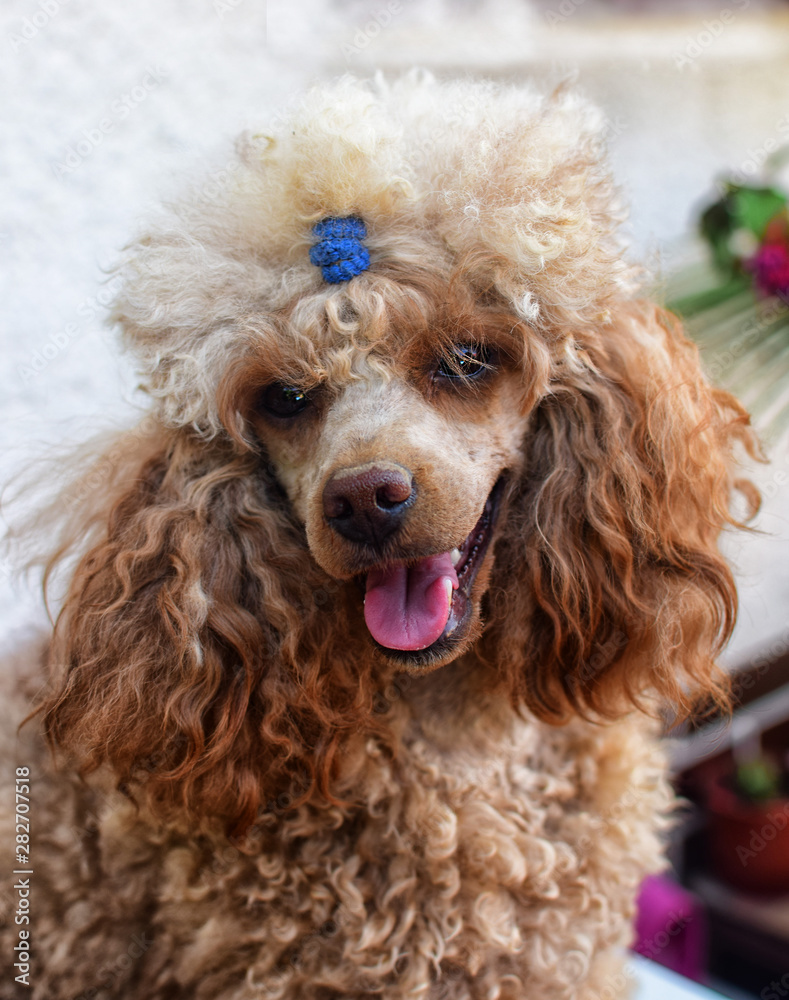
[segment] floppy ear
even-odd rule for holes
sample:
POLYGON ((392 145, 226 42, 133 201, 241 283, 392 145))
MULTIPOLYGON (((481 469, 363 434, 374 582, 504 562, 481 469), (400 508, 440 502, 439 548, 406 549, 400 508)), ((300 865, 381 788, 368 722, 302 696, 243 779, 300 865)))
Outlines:
POLYGON ((576 351, 565 353, 554 371, 550 391, 537 406, 525 444, 525 470, 512 495, 504 537, 496 552, 499 586, 491 595, 501 627, 491 628, 499 669, 506 674, 512 695, 545 719, 561 720, 570 710, 612 716, 629 704, 668 703, 684 715, 700 700, 727 706, 729 685, 714 659, 731 632, 737 612, 733 577, 716 544, 723 525, 738 523, 729 512, 732 488, 740 488, 755 513, 759 496, 750 484, 732 481, 732 447, 739 440, 753 458, 757 449, 745 411, 730 394, 710 386, 701 372, 696 347, 686 340, 675 317, 647 304, 629 303, 600 331, 576 338, 576 351))
MULTIPOLYGON (((261 803, 287 789, 307 793, 316 783, 326 788, 336 743, 364 719, 372 702, 371 680, 359 676, 359 657, 346 630, 342 651, 328 649, 338 621, 344 614, 341 590, 322 590, 328 579, 310 558, 299 526, 293 522, 259 454, 160 427, 114 489, 105 509, 91 512, 99 537, 77 565, 55 629, 50 656, 55 682, 41 708, 49 740, 73 754, 86 774, 107 762, 125 790, 141 786, 151 807, 163 814, 185 809, 197 816, 217 816, 235 833, 250 826, 261 803), (330 655, 334 670, 321 669, 330 655)), ((117 461, 126 461, 123 441, 115 449, 117 461)))

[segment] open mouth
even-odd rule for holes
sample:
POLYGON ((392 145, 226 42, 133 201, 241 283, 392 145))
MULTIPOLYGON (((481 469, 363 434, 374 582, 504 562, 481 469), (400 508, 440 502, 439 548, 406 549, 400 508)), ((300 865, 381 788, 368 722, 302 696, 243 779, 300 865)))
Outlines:
POLYGON ((500 478, 489 495, 480 518, 459 548, 423 558, 413 563, 392 564, 373 568, 366 574, 365 619, 374 642, 390 658, 409 666, 421 666, 440 659, 465 636, 473 613, 471 594, 473 584, 489 546, 502 487, 500 478))

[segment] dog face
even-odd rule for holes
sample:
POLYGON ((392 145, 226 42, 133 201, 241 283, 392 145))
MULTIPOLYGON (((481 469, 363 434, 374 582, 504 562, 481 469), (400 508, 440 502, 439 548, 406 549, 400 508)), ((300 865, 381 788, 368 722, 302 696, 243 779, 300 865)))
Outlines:
MULTIPOLYGON (((489 578, 495 528, 508 476, 520 474, 523 440, 536 373, 528 370, 525 333, 517 318, 467 303, 449 305, 449 288, 382 281, 379 296, 398 300, 407 292, 420 303, 407 324, 397 315, 377 327, 359 316, 343 291, 324 301, 326 320, 320 347, 309 341, 309 350, 296 358, 300 337, 282 338, 276 349, 279 367, 302 374, 289 381, 266 365, 271 349, 258 350, 257 359, 235 373, 233 393, 246 389, 244 409, 302 525, 312 557, 333 578, 354 581, 372 640, 384 656, 411 671, 437 666, 457 657, 480 633, 480 602, 489 578), (331 329, 330 316, 344 315, 344 329, 331 329)), ((368 297, 381 279, 372 279, 368 297)))

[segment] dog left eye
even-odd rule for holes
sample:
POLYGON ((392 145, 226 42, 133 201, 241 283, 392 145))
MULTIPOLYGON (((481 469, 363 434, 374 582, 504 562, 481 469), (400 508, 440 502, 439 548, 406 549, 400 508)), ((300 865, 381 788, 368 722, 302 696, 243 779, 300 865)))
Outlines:
POLYGON ((484 345, 468 344, 458 344, 453 347, 452 351, 444 356, 439 363, 435 373, 437 377, 448 378, 457 380, 470 379, 478 377, 491 367, 490 360, 490 352, 484 345))
POLYGON ((287 417, 295 415, 304 410, 310 403, 310 398, 306 392, 297 388, 279 383, 275 383, 265 388, 262 392, 260 398, 260 404, 269 414, 280 417, 287 417))

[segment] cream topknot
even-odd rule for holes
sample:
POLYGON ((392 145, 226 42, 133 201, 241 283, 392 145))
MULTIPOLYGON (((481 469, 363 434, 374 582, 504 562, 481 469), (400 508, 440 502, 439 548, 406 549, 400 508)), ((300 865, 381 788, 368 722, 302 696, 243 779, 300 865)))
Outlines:
POLYGON ((308 257, 314 223, 327 216, 360 216, 367 227, 371 269, 351 280, 375 288, 375 262, 390 261, 452 275, 460 272, 473 288, 498 295, 513 312, 550 337, 604 321, 609 303, 625 292, 630 279, 615 232, 622 217, 605 163, 600 113, 567 87, 545 96, 528 87, 506 87, 487 82, 438 83, 426 73, 413 72, 392 83, 347 78, 307 92, 265 132, 240 137, 236 159, 213 181, 187 195, 131 245, 120 269, 124 280, 112 315, 141 363, 145 388, 161 401, 161 416, 170 425, 190 425, 209 437, 220 430, 215 401, 217 385, 230 360, 243 350, 252 331, 294 299, 341 295, 343 286, 328 286, 308 257))

